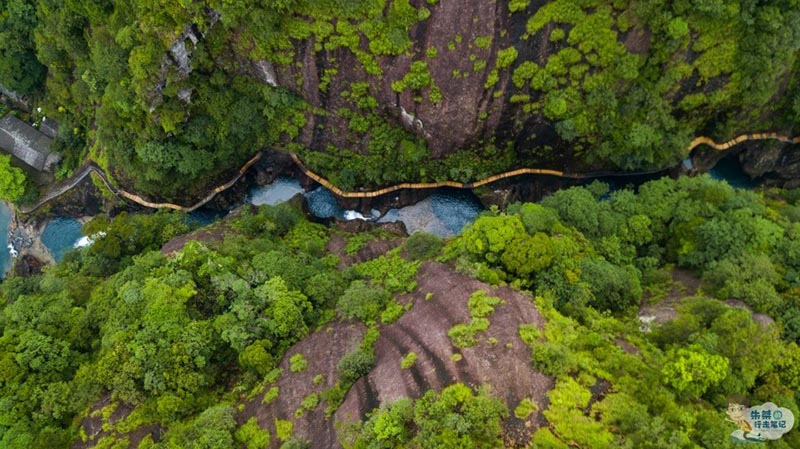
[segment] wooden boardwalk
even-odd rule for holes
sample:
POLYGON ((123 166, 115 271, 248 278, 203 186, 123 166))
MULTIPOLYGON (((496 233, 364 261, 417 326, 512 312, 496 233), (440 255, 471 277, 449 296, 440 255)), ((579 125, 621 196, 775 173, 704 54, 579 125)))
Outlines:
MULTIPOLYGON (((447 181, 431 183, 402 183, 371 191, 344 191, 323 177, 307 168, 300 158, 293 152, 288 153, 301 171, 308 177, 330 190, 336 195, 345 198, 373 198, 403 189, 433 189, 443 187, 470 189, 486 185, 500 180, 523 175, 543 175, 574 179, 583 179, 607 176, 627 176, 651 174, 663 171, 663 169, 627 173, 609 172, 571 173, 545 168, 521 168, 498 174, 470 183, 462 183, 454 181, 447 181)), ((190 212, 199 208, 211 201, 215 196, 233 186, 244 174, 252 166, 261 159, 263 153, 260 151, 240 168, 234 177, 227 182, 211 190, 203 199, 192 205, 186 206, 170 203, 151 202, 138 195, 116 187, 110 181, 106 173, 93 162, 85 163, 72 177, 55 185, 33 206, 20 208, 21 213, 31 213, 43 205, 72 189, 86 177, 93 173, 99 177, 110 192, 145 207, 157 209, 166 208, 186 212, 190 212)), ((800 144, 800 137, 791 137, 775 133, 751 133, 738 136, 730 140, 720 143, 704 136, 697 137, 689 144, 686 153, 701 145, 706 145, 716 150, 725 151, 736 145, 746 141, 765 140, 775 140, 792 144, 800 144)))

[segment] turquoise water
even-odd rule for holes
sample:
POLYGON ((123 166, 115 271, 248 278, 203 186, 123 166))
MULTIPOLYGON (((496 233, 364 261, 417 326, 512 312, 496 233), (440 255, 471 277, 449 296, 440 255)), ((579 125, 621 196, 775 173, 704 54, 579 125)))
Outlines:
POLYGON ((338 204, 334 196, 328 189, 321 187, 306 193, 298 180, 292 178, 280 177, 271 184, 252 188, 247 196, 247 202, 254 205, 276 205, 289 200, 298 194, 303 195, 309 210, 313 215, 319 218, 330 218, 351 219, 358 218, 365 219, 362 215, 356 212, 342 209, 338 204))
POLYGON ((327 189, 323 187, 320 187, 308 193, 305 196, 306 203, 310 212, 315 216, 319 218, 343 218, 345 213, 344 209, 339 206, 333 194, 327 189))
POLYGON ((730 156, 722 159, 709 171, 709 175, 714 179, 719 180, 724 180, 733 187, 747 189, 751 189, 758 186, 759 182, 749 177, 742 169, 740 164, 735 156, 730 156))
POLYGON ((80 230, 82 225, 79 221, 71 218, 57 218, 48 222, 41 236, 42 242, 50 252, 56 261, 60 261, 67 252, 73 249, 78 241, 83 235, 80 230))
POLYGON ((202 208, 188 213, 186 221, 190 224, 195 224, 201 227, 209 225, 222 218, 229 212, 225 211, 221 211, 202 208))
POLYGON ((452 234, 460 234, 464 226, 473 222, 484 208, 475 195, 469 191, 459 190, 444 189, 434 194, 430 197, 434 214, 445 226, 452 234))
POLYGON ((413 205, 397 209, 390 209, 378 222, 386 222, 399 221, 403 222, 409 234, 418 231, 423 231, 442 237, 448 237, 460 234, 464 226, 473 222, 484 208, 475 195, 468 191, 444 188, 438 190, 431 196, 413 205))
MULTIPOLYGON (((475 195, 468 191, 444 188, 438 190, 428 198, 414 205, 398 209, 390 209, 386 215, 380 218, 378 222, 402 221, 410 233, 421 230, 445 237, 459 234, 465 225, 472 222, 483 209, 475 195)), ((309 212, 319 218, 335 218, 347 220, 358 219, 370 220, 378 218, 377 211, 373 211, 373 216, 367 217, 356 211, 346 210, 339 206, 333 193, 323 187, 304 193, 303 188, 297 180, 290 178, 278 178, 273 184, 253 188, 248 195, 248 202, 255 205, 268 204, 272 205, 287 201, 299 193, 303 195, 309 212)))
POLYGON ((268 185, 255 187, 251 189, 248 195, 247 201, 252 204, 257 205, 267 204, 268 205, 275 205, 287 201, 299 193, 302 194, 304 191, 298 180, 292 178, 280 177, 272 183, 268 185))
POLYGON ((11 267, 11 259, 9 251, 7 247, 8 243, 8 228, 10 224, 11 212, 4 202, 0 202, 0 230, 2 230, 0 238, 0 244, 3 246, 0 249, 0 280, 4 277, 5 272, 11 267))

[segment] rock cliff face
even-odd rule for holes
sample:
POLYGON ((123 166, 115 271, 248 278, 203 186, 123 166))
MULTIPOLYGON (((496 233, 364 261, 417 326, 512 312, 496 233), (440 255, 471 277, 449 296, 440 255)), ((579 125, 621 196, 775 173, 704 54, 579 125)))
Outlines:
MULTIPOLYGON (((523 41, 527 14, 510 14, 507 2, 470 0, 441 2, 430 8, 430 17, 410 27, 413 46, 409 52, 396 56, 381 56, 376 59, 382 75, 375 76, 368 73, 351 50, 343 47, 330 51, 320 50, 314 36, 297 44, 294 64, 275 69, 264 61, 258 61, 260 78, 266 83, 288 88, 301 96, 314 108, 325 113, 311 114, 300 138, 302 145, 322 151, 329 144, 341 148, 365 151, 370 141, 349 130, 349 119, 338 113, 342 108, 350 108, 354 101, 341 95, 354 83, 364 82, 369 84, 368 92, 376 99, 381 116, 425 140, 434 158, 496 140, 523 140, 528 136, 539 134, 552 136, 552 126, 533 113, 527 118, 524 135, 517 135, 510 126, 520 107, 510 102, 511 73, 507 71, 498 72, 499 81, 487 88, 487 81, 496 63, 499 50, 516 46, 521 58, 544 65, 550 51, 545 33, 523 41), (434 84, 438 89, 433 99, 430 90, 405 89, 401 94, 392 89, 393 83, 404 78, 415 61, 424 61, 434 84), (325 90, 319 88, 326 71, 336 70, 325 90)), ((363 50, 368 50, 366 42, 362 42, 363 50)))
POLYGON ((738 155, 744 172, 754 178, 762 177, 767 184, 784 186, 788 188, 794 188, 800 186, 800 145, 794 145, 771 142, 762 142, 746 146, 738 155))
MULTIPOLYGON (((460 151, 493 146, 512 155, 504 167, 535 164, 578 171, 599 168, 629 170, 674 166, 683 158, 691 138, 702 133, 723 140, 745 130, 752 131, 754 115, 774 130, 791 131, 786 121, 776 120, 791 71, 791 57, 798 50, 793 43, 771 57, 775 72, 764 78, 758 94, 752 93, 758 81, 750 68, 765 52, 751 43, 763 39, 754 31, 722 35, 718 29, 736 27, 741 18, 660 6, 661 12, 623 2, 591 3, 540 0, 508 2, 477 0, 442 1, 400 0, 386 3, 384 25, 392 23, 394 11, 404 5, 417 15, 405 29, 386 27, 388 39, 408 40, 407 48, 388 50, 378 45, 360 19, 295 17, 310 29, 291 37, 293 50, 283 53, 283 62, 260 59, 251 62, 251 73, 264 84, 285 88, 302 97, 309 105, 300 135, 293 142, 309 150, 342 158, 338 150, 372 157, 386 152, 373 131, 377 118, 425 142, 430 159, 444 158, 460 151)), ((792 33, 791 11, 786 10, 769 23, 781 32, 792 33)), ((423 173, 398 177, 425 178, 423 173)), ((374 176, 367 183, 386 182, 374 176)), ((751 19, 757 23, 766 20, 760 16, 751 19)), ((342 168, 329 161, 327 167, 342 168)), ((782 156, 773 159, 781 166, 782 156)))
POLYGON ((700 150, 693 155, 693 162, 696 169, 703 172, 711 169, 721 160, 726 157, 734 157, 744 173, 754 179, 759 179, 763 184, 793 188, 800 187, 800 145, 769 141, 744 142, 728 151, 722 152, 706 149, 700 150))

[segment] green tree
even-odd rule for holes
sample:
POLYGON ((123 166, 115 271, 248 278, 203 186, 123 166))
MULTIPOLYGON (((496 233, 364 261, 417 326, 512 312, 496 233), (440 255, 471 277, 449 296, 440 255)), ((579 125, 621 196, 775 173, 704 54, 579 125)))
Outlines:
POLYGON ((507 407, 499 400, 489 395, 485 389, 479 389, 476 394, 466 385, 458 383, 447 387, 439 394, 432 390, 428 391, 419 400, 402 399, 372 412, 355 439, 352 449, 411 447, 418 447, 426 449, 447 448, 492 448, 502 446, 500 420, 509 415, 507 407))
POLYGON ((361 280, 354 280, 337 302, 337 308, 339 312, 343 317, 352 319, 355 318, 365 322, 371 321, 376 319, 387 302, 390 296, 382 287, 369 284, 361 280))
POLYGON ((709 353, 701 347, 695 345, 685 349, 681 348, 669 353, 669 360, 662 369, 665 383, 675 389, 679 394, 689 398, 698 398, 710 388, 718 384, 728 375, 729 363, 725 357, 709 353))
POLYGON ((44 80, 46 70, 36 57, 33 39, 33 30, 37 25, 36 2, 28 0, 2 0, 0 4, 0 85, 19 94, 30 94, 40 88, 44 80))
POLYGON ((19 200, 25 192, 25 188, 26 178, 24 172, 19 168, 12 166, 10 162, 11 155, 0 154, 0 199, 4 199, 13 202, 19 200))

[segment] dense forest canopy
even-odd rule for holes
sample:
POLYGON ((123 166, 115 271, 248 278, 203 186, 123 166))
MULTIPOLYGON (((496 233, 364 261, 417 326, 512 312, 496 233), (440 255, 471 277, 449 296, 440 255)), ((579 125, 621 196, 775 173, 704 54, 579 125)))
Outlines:
POLYGON ((0 6, 0 86, 33 97, 46 115, 63 122, 57 146, 66 155, 66 173, 88 156, 143 192, 171 198, 196 193, 259 149, 272 146, 290 147, 314 168, 345 189, 405 181, 452 180, 467 182, 520 165, 561 165, 631 170, 663 167, 678 162, 692 137, 703 133, 722 140, 755 128, 793 131, 800 115, 800 89, 794 65, 800 42, 800 4, 789 0, 663 1, 575 0, 498 2, 491 10, 476 1, 462 1, 459 14, 437 0, 400 0, 191 2, 4 0, 0 6))
MULTIPOLYGON (((202 231, 179 213, 98 215, 82 228, 95 241, 34 276, 10 276, 0 287, 0 448, 316 448, 338 444, 345 448, 537 447, 658 448, 730 447, 726 404, 775 402, 800 416, 800 190, 746 191, 702 176, 651 181, 636 188, 611 189, 601 182, 559 191, 540 201, 487 210, 458 236, 447 240, 423 233, 403 237, 381 228, 355 233, 309 221, 297 203, 244 208, 202 231), (431 363, 433 351, 399 351, 388 367, 381 343, 394 335, 403 316, 442 299, 420 287, 436 269, 459 287, 476 284, 458 305, 463 315, 425 330, 454 352, 423 374, 417 364, 431 363), (546 385, 539 397, 495 389, 491 382, 456 382, 445 372, 480 350, 510 353, 546 385), (379 397, 369 382, 375 371, 399 371, 428 388, 415 397, 379 397), (500 341, 488 331, 513 294, 540 317, 511 325, 512 341, 500 341), (651 323, 638 317, 653 306, 666 308, 668 317, 651 323), (356 402, 367 411, 348 417, 337 413, 356 402), (322 346, 321 357, 303 356, 302 345, 322 346), (291 403, 287 413, 269 413, 291 403)), ((45 115, 61 123, 53 145, 65 158, 56 176, 63 179, 88 159, 98 164, 118 183, 150 197, 194 199, 262 148, 283 147, 344 190, 408 181, 471 181, 519 166, 551 167, 577 172, 603 169, 629 171, 664 168, 682 159, 692 138, 702 134, 721 141, 744 131, 772 130, 792 135, 800 121, 800 3, 796 0, 555 0, 551 1, 325 0, 232 1, 0 0, 0 87, 31 110, 10 112, 36 123, 45 115)), ((21 201, 27 196, 25 176, 7 158, 0 158, 0 198, 21 201)), ((766 447, 800 447, 796 430, 766 447)))
MULTIPOLYGON (((137 428, 148 434, 138 447, 264 447, 264 441, 299 448, 321 436, 293 432, 293 422, 319 407, 330 417, 349 393, 350 386, 374 367, 374 344, 382 332, 415 304, 403 305, 396 299, 417 288, 416 275, 423 260, 435 257, 489 284, 507 284, 526 291, 547 320, 543 328, 522 323, 517 332, 531 350, 532 368, 554 378, 548 405, 524 399, 517 403, 501 402, 502 392, 459 385, 417 399, 384 404, 364 421, 336 426, 345 447, 496 447, 504 422, 541 412, 549 424, 533 434, 534 447, 565 447, 570 441, 586 447, 724 447, 730 430, 723 413, 730 398, 777 402, 798 414, 800 316, 797 293, 800 282, 800 217, 797 191, 772 191, 766 195, 734 189, 723 182, 699 177, 652 181, 634 190, 611 191, 602 183, 561 191, 539 203, 516 204, 506 212, 488 211, 446 245, 432 235, 414 234, 393 251, 342 267, 343 259, 372 240, 388 238, 384 231, 353 235, 311 223, 291 204, 245 211, 215 226, 219 237, 203 243, 191 242, 167 258, 158 250, 167 240, 190 231, 180 214, 121 215, 111 220, 100 216, 85 226, 86 233, 107 232, 92 245, 75 252, 40 275, 4 280, 0 372, 0 447, 63 448, 81 440, 104 447, 127 447, 137 428), (275 381, 304 373, 310 361, 295 351, 287 363, 290 347, 339 320, 366 325, 363 341, 339 360, 329 388, 307 395, 293 417, 259 418, 247 412, 253 399, 260 405, 297 392, 279 390, 275 381), (672 320, 643 331, 634 311, 675 294, 671 273, 681 269, 704 281, 702 291, 674 303, 678 311, 672 320), (86 420, 103 419, 102 433, 87 435, 86 420), (332 239, 347 240, 347 253, 330 252, 332 239), (753 310, 736 309, 719 300, 737 297, 753 310), (754 320, 753 312, 766 312, 777 320, 772 325, 754 320), (599 399, 593 394, 600 381, 611 386, 599 399), (127 409, 130 414, 108 421, 116 408, 127 409)), ((482 335, 502 300, 478 291, 469 298, 470 321, 446 331, 457 349, 486 344, 482 335)), ((795 431, 769 447, 795 447, 799 442, 795 431)), ((403 369, 413 366, 417 356, 409 354, 400 362, 403 369)))

